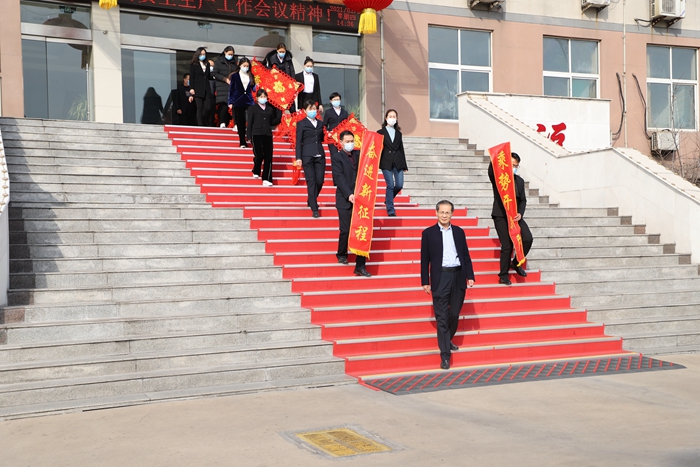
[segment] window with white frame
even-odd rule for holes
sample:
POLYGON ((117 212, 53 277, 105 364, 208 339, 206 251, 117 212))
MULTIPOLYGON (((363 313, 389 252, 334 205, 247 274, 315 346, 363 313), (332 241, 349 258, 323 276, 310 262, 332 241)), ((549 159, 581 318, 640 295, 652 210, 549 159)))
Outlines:
POLYGON ((490 92, 492 79, 491 54, 491 33, 487 31, 468 30, 429 26, 429 78, 430 100, 430 119, 454 120, 458 119, 457 100, 456 94, 466 91, 490 92))
POLYGON ((655 46, 648 45, 647 50, 647 95, 648 107, 647 118, 648 126, 652 128, 677 129, 696 129, 697 63, 697 50, 690 48, 655 46))
POLYGON ((552 96, 589 98, 597 98, 599 94, 599 64, 598 41, 567 39, 563 38, 545 37, 543 43, 543 95, 552 96))

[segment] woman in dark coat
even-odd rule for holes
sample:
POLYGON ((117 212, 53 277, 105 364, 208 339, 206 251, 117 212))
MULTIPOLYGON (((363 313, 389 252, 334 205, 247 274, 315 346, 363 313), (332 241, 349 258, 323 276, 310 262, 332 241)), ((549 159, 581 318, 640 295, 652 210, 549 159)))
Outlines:
POLYGON ((144 101, 141 122, 143 124, 162 124, 163 122, 162 116, 163 110, 162 98, 153 87, 149 87, 146 92, 143 99, 144 101))
POLYGON ((248 107, 254 105, 253 92, 255 88, 255 79, 250 71, 251 65, 250 61, 244 57, 238 63, 239 70, 230 75, 230 86, 228 96, 228 100, 229 108, 233 108, 241 148, 247 147, 246 140, 246 121, 247 123, 246 112, 248 107))
POLYGON ((316 119, 317 111, 316 103, 312 101, 308 101, 303 104, 308 117, 297 123, 296 138, 296 160, 301 162, 304 172, 307 188, 307 204, 311 208, 313 217, 316 218, 320 217, 318 210, 317 198, 322 188, 325 176, 326 162, 325 152, 322 145, 324 138, 324 131, 322 122, 316 119))
POLYGON ((291 77, 295 77, 295 72, 291 52, 287 51, 286 45, 283 43, 279 43, 276 49, 269 52, 264 59, 264 65, 271 70, 274 66, 291 77))
POLYGON ((248 110, 247 127, 253 144, 254 158, 253 177, 257 179, 261 177, 261 165, 265 164, 262 173, 262 182, 263 186, 273 186, 272 173, 273 139, 272 132, 272 128, 278 125, 281 120, 281 112, 268 103, 268 96, 266 91, 262 88, 257 91, 257 103, 251 106, 248 110))
POLYGON ((379 166, 382 171, 386 184, 386 195, 385 202, 388 215, 392 217, 396 216, 394 204, 394 198, 399 194, 403 187, 404 181, 404 173, 408 171, 402 136, 397 119, 397 111, 393 109, 388 109, 382 127, 377 133, 384 135, 384 141, 379 166))
POLYGON ((231 115, 229 115, 228 100, 228 94, 230 86, 230 81, 229 76, 238 70, 237 59, 233 46, 227 46, 215 61, 213 76, 216 81, 216 103, 218 107, 219 123, 222 128, 227 127, 231 119, 231 115))
POLYGON ((209 82, 212 78, 205 48, 199 47, 194 54, 190 66, 190 94, 194 97, 196 108, 197 126, 207 126, 210 109, 210 104, 211 90, 209 82))
POLYGON ((319 76, 313 72, 314 61, 311 58, 307 56, 304 63, 304 71, 295 75, 296 81, 302 83, 305 87, 298 97, 298 107, 302 108, 305 101, 310 100, 318 104, 318 112, 322 113, 324 112, 322 104, 319 76))
MULTIPOLYGON (((328 133, 336 127, 343 121, 350 117, 345 108, 341 104, 341 95, 335 91, 330 95, 329 99, 331 103, 331 107, 324 112, 323 117, 323 127, 328 133)), ((333 157, 338 151, 337 147, 332 143, 328 146, 331 157, 333 157)))

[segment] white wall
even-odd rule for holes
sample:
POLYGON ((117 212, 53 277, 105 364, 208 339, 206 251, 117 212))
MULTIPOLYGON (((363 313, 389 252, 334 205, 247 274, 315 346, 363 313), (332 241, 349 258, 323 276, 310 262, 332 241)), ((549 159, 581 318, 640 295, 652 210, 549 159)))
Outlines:
POLYGON ((10 187, 9 177, 2 138, 2 134, 0 131, 0 172, 2 175, 0 177, 0 270, 0 306, 7 306, 7 294, 9 287, 9 200, 10 187))
POLYGON ((693 262, 700 263, 700 189, 674 174, 646 156, 633 149, 607 149, 573 154, 556 145, 508 114, 482 96, 464 93, 459 96, 460 138, 464 138, 484 149, 509 141, 522 158, 522 176, 545 195, 549 195, 550 201, 564 207, 618 207, 621 215, 631 215, 635 224, 646 224, 648 233, 661 235, 661 243, 675 243, 677 253, 691 254, 693 262))
POLYGON ((92 56, 93 88, 94 109, 93 120, 97 122, 122 123, 123 119, 121 46, 119 10, 118 6, 108 10, 100 8, 98 1, 92 1, 92 35, 93 39, 92 56))

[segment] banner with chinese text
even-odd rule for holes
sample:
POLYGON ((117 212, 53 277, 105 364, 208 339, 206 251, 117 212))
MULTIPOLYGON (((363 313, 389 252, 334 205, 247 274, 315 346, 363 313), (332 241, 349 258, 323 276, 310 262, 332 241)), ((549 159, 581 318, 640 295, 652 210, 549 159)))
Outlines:
POLYGON ((354 195, 355 199, 349 235, 348 248, 350 252, 360 256, 369 257, 373 231, 373 222, 374 212, 377 195, 377 189, 379 170, 379 161, 383 146, 383 135, 370 131, 365 131, 358 164, 358 170, 354 195))
POLYGON ((257 86, 261 87, 267 91, 269 103, 281 110, 288 110, 294 103, 298 94, 300 93, 304 85, 296 81, 296 79, 275 68, 269 69, 255 59, 251 62, 252 69, 251 71, 255 77, 255 82, 257 86))
POLYGON ((510 147, 510 142, 489 148, 489 153, 494 173, 495 182, 506 212, 510 236, 519 266, 521 266, 526 260, 524 253, 520 227, 515 218, 518 214, 515 187, 515 182, 512 165, 512 159, 510 147))

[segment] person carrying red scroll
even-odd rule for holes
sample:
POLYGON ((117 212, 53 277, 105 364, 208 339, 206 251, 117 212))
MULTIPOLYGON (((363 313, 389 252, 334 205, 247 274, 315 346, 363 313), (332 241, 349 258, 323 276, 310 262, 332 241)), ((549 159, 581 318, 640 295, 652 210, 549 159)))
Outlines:
POLYGON ((533 242, 533 237, 528 225, 523 218, 527 204, 524 180, 517 173, 521 158, 517 153, 511 153, 509 143, 489 149, 492 162, 489 166, 488 171, 494 194, 492 213, 495 228, 501 244, 500 259, 499 284, 511 285, 509 270, 511 266, 519 276, 528 276, 523 266, 533 242), (514 249, 516 254, 513 256, 514 249))

